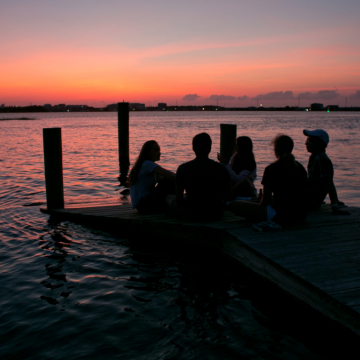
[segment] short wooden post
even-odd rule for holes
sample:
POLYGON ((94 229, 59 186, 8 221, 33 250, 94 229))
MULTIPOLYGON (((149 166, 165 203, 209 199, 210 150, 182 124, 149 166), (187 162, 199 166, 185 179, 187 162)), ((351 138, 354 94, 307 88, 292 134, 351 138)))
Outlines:
POLYGON ((118 141, 119 155, 120 177, 120 184, 125 183, 130 164, 129 157, 129 103, 125 102, 121 102, 123 103, 118 103, 118 141))
POLYGON ((233 153, 236 141, 237 131, 237 126, 232 124, 220 124, 220 153, 225 159, 227 163, 230 159, 233 153))
POLYGON ((44 128, 43 131, 44 164, 45 170, 46 197, 47 201, 47 208, 64 208, 63 174, 62 159, 62 149, 61 128, 44 128))

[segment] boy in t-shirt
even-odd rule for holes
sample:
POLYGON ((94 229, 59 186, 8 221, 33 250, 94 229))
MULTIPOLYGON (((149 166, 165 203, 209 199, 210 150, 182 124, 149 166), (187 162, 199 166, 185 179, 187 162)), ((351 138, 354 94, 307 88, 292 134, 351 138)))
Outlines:
POLYGON ((181 165, 180 165, 176 173, 176 202, 179 208, 188 219, 194 221, 211 221, 220 220, 223 215, 226 201, 231 199, 231 180, 230 175, 225 166, 209 158, 209 154, 211 150, 212 142, 211 137, 206 133, 200 133, 195 136, 192 143, 196 158, 181 165), (184 197, 184 192, 186 192, 186 200, 184 197))
POLYGON ((316 209, 321 206, 328 193, 330 198, 332 211, 335 214, 350 214, 346 211, 339 210, 339 206, 343 206, 345 204, 338 200, 337 192, 333 180, 334 172, 332 163, 326 153, 326 148, 329 142, 329 136, 327 132, 321 129, 311 131, 307 130, 303 130, 304 135, 308 137, 305 144, 308 152, 311 153, 308 165, 308 195, 309 209, 316 209))

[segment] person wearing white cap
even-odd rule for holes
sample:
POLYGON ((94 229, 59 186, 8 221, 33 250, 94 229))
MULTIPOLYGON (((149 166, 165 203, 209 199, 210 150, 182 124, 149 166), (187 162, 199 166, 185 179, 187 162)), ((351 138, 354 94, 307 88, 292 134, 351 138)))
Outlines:
POLYGON ((329 136, 327 132, 321 129, 311 131, 309 130, 303 130, 303 134, 308 137, 305 143, 308 152, 311 153, 308 164, 308 195, 309 209, 317 209, 324 201, 328 193, 329 194, 332 210, 334 214, 348 214, 348 212, 339 210, 338 206, 345 204, 338 200, 336 188, 333 181, 334 173, 333 165, 326 153, 326 148, 329 142, 329 136))

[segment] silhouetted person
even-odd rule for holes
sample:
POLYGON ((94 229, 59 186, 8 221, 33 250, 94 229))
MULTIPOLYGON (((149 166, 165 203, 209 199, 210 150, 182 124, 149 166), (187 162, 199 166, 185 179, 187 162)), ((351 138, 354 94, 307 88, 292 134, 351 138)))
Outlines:
POLYGON ((292 153, 294 145, 293 141, 289 136, 280 134, 273 141, 275 155, 277 160, 265 168, 264 174, 262 179, 263 191, 263 196, 260 204, 244 201, 231 201, 230 208, 234 213, 251 220, 260 221, 274 221, 281 224, 290 224, 300 222, 304 220, 307 214, 307 174, 305 169, 300 163, 296 161, 292 153))
POLYGON ((140 213, 149 214, 159 212, 164 210, 166 196, 175 193, 175 174, 172 172, 163 168, 154 162, 161 160, 160 159, 161 154, 159 144, 153 140, 145 142, 135 163, 129 175, 130 185, 130 191, 132 207, 137 209, 140 213))
POLYGON ((326 148, 329 142, 329 136, 327 132, 321 129, 318 129, 313 131, 303 130, 304 135, 308 137, 305 143, 308 152, 311 153, 308 164, 308 195, 309 209, 317 209, 324 201, 328 193, 329 194, 332 210, 334 214, 350 214, 346 211, 342 211, 338 209, 338 206, 342 206, 345 204, 338 200, 336 188, 333 181, 334 173, 333 165, 326 153, 326 148))
POLYGON ((193 138, 192 144, 196 157, 195 159, 184 164, 180 165, 176 173, 176 201, 178 206, 186 215, 189 220, 198 221, 211 221, 221 219, 223 215, 226 201, 231 198, 231 179, 229 173, 224 165, 212 160, 208 157, 211 150, 212 141, 210 137, 207 133, 200 133, 193 138), (184 191, 186 192, 185 198, 184 191))
POLYGON ((236 141, 235 152, 230 159, 227 165, 224 158, 219 152, 217 155, 218 160, 228 168, 232 182, 232 191, 234 197, 240 196, 241 197, 252 197, 258 194, 254 185, 254 181, 257 177, 256 170, 256 164, 253 152, 253 144, 251 139, 246 136, 240 136, 236 141))

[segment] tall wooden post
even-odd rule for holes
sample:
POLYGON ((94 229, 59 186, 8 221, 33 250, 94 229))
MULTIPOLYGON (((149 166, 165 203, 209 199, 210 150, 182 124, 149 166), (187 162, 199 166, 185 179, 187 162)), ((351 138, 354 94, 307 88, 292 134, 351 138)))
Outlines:
POLYGON ((120 176, 119 180, 121 185, 125 183, 129 168, 130 163, 129 158, 129 103, 121 102, 123 103, 118 103, 118 140, 119 156, 120 176))
POLYGON ((220 124, 220 153, 225 159, 227 163, 230 159, 233 153, 236 141, 237 131, 237 127, 236 125, 228 124, 220 124))
POLYGON ((45 170, 46 195, 47 203, 47 208, 64 208, 63 174, 62 159, 62 149, 61 128, 44 128, 43 131, 44 164, 45 170))

